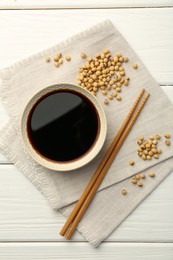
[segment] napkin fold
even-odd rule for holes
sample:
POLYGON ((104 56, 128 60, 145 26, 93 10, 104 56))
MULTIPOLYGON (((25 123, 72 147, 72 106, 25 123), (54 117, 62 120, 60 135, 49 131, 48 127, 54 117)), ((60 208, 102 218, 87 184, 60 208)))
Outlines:
POLYGON ((0 131, 0 149, 4 154, 45 196, 54 210, 58 210, 66 216, 68 216, 79 197, 109 146, 141 89, 145 88, 151 95, 147 103, 122 147, 108 172, 98 191, 86 213, 78 227, 79 232, 95 247, 99 245, 102 241, 112 233, 115 229, 166 176, 170 173, 173 168, 173 150, 171 146, 167 147, 164 143, 164 137, 159 142, 159 146, 162 150, 162 154, 158 160, 144 161, 139 158, 136 151, 137 146, 136 142, 139 135, 147 136, 157 134, 163 135, 166 132, 172 132, 173 128, 173 118, 172 116, 173 106, 156 82, 149 73, 143 64, 126 41, 109 20, 107 20, 53 47, 17 63, 1 71, 0 72, 0 95, 3 103, 10 116, 10 119, 6 126, 0 131), (108 131, 106 141, 102 150, 96 158, 84 167, 67 173, 54 171, 45 168, 38 164, 30 157, 22 143, 20 137, 20 125, 21 115, 27 103, 34 94, 43 88, 49 85, 61 82, 75 83, 78 72, 78 68, 83 65, 84 61, 80 58, 80 52, 86 52, 88 56, 92 56, 106 48, 110 48, 112 56, 119 52, 128 57, 130 61, 124 65, 126 73, 130 78, 130 83, 128 87, 122 87, 122 102, 113 101, 107 106, 104 105, 104 99, 102 95, 98 93, 98 98, 103 105, 107 117, 108 127, 108 131), (58 50, 62 52, 63 56, 70 53, 72 58, 71 62, 65 62, 61 67, 57 68, 51 64, 44 61, 44 56, 49 55, 52 59, 58 50), (137 173, 142 172, 146 172, 146 177, 151 169, 155 171, 157 177, 153 178, 148 177, 143 181, 144 185, 141 189, 130 182, 131 177, 137 173), (125 196, 121 195, 122 186, 126 188, 129 193, 125 196), (136 71, 132 67, 132 63, 137 63, 139 67, 136 71), (132 168, 128 162, 132 159, 136 162, 132 168))

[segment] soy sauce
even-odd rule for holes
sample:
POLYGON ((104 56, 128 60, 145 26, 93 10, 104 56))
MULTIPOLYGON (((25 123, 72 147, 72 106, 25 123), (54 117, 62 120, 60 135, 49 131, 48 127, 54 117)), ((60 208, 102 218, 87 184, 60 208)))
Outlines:
POLYGON ((59 162, 66 162, 77 159, 88 152, 94 144, 97 138, 99 130, 99 120, 97 112, 92 103, 84 96, 74 91, 61 90, 52 92, 42 97, 33 107, 29 115, 27 123, 27 131, 30 142, 34 149, 42 156, 47 158, 47 159, 59 162))

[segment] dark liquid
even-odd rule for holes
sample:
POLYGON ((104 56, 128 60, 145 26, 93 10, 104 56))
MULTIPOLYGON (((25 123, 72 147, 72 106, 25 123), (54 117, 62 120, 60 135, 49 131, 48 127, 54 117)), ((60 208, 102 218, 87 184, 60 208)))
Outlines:
POLYGON ((64 91, 59 91, 53 92, 41 98, 32 109, 28 117, 27 128, 29 139, 32 145, 37 152, 48 159, 55 161, 65 162, 77 159, 86 153, 93 145, 98 135, 99 128, 98 115, 92 103, 84 96, 72 91, 64 91))

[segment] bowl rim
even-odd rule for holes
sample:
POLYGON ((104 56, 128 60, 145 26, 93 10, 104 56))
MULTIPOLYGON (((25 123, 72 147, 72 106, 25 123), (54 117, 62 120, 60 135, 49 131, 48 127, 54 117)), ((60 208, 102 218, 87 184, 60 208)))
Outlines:
POLYGON ((59 171, 69 171, 77 169, 85 165, 95 158, 102 148, 106 138, 107 130, 107 121, 104 109, 98 99, 91 93, 87 90, 77 85, 69 83, 58 83, 47 86, 39 91, 33 96, 30 99, 26 105, 21 115, 20 126, 20 133, 23 144, 29 154, 36 162, 45 167, 52 170, 59 171), (94 106, 98 114, 100 121, 100 129, 99 134, 93 146, 89 151, 78 159, 67 162, 60 162, 52 161, 43 157, 34 149, 29 140, 27 132, 27 124, 28 116, 31 110, 37 101, 43 96, 47 94, 57 90, 62 90, 72 90, 82 94, 87 97, 94 106))

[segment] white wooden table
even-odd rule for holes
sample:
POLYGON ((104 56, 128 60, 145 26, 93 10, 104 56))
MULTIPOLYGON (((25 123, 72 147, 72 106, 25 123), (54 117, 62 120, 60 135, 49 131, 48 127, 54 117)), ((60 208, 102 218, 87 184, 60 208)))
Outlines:
MULTIPOLYGON (((82 239, 79 234, 75 234, 73 241, 67 242, 57 234, 65 220, 60 214, 53 212, 44 198, 35 188, 4 156, 0 154, 0 260, 27 260, 80 259, 135 260, 143 259, 156 260, 173 260, 173 174, 168 177, 127 219, 99 248, 95 249, 82 239)), ((74 0, 0 0, 0 69, 25 57, 52 45, 65 38, 85 28, 106 18, 110 19, 126 38, 173 102, 173 0, 90 0, 84 1, 74 0)), ((9 119, 0 102, 0 128, 9 119)))

